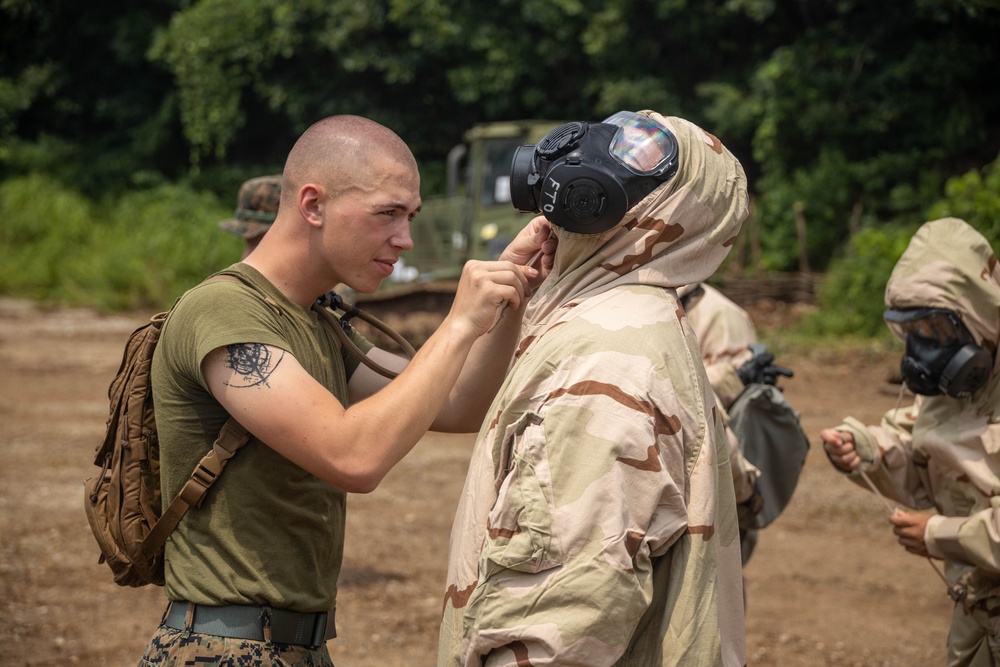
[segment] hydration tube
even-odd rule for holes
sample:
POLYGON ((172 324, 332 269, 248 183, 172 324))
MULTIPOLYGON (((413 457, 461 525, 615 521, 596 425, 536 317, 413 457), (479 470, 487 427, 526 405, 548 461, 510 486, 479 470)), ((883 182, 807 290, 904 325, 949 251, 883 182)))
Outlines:
POLYGON ((376 317, 359 309, 353 305, 345 303, 340 295, 331 291, 317 299, 312 308, 330 328, 346 349, 362 363, 377 373, 389 379, 394 379, 399 373, 385 368, 367 356, 354 342, 347 333, 351 330, 350 320, 357 317, 367 322, 389 337, 399 345, 408 359, 412 359, 416 352, 405 338, 376 317), (338 310, 345 313, 339 320, 333 315, 332 310, 338 310))

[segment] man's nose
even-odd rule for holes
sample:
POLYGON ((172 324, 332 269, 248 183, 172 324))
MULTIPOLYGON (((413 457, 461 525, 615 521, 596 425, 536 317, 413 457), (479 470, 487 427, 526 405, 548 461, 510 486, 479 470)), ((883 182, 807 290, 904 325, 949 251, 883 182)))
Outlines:
POLYGON ((411 233, 411 225, 410 220, 401 225, 399 230, 394 234, 390 240, 393 246, 403 251, 411 249, 414 245, 411 233))

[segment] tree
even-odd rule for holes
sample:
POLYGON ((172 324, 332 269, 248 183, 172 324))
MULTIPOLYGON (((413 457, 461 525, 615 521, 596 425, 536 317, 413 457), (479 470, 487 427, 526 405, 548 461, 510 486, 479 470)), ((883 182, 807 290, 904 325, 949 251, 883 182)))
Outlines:
POLYGON ((439 162, 473 123, 522 118, 598 120, 618 110, 650 108, 692 120, 719 136, 742 161, 756 198, 766 269, 792 269, 798 257, 793 212, 800 204, 809 225, 809 264, 823 270, 834 248, 844 243, 852 216, 862 210, 861 226, 892 220, 912 222, 939 196, 948 177, 981 167, 1000 153, 1000 93, 993 82, 999 55, 1000 8, 994 0, 912 0, 888 4, 854 0, 438 0, 154 0, 142 3, 7 0, 2 6, 0 75, 0 177, 40 169, 92 194, 166 180, 188 180, 228 198, 242 178, 278 170, 294 139, 310 124, 330 114, 359 113, 394 128, 411 146, 423 166, 439 162))
POLYGON ((177 147, 182 145, 169 72, 153 65, 144 57, 153 35, 180 4, 182 0, 151 0, 139 3, 8 0, 0 9, 0 138, 0 178, 32 169, 43 169, 96 196, 111 182, 125 186, 149 179, 176 178, 185 164, 178 160, 177 147))
MULTIPOLYGON (((991 3, 944 0, 919 0, 908 3, 875 4, 861 1, 794 3, 801 16, 799 29, 758 66, 745 96, 734 95, 714 113, 745 106, 754 109, 753 157, 760 169, 758 212, 771 268, 784 269, 794 265, 793 204, 802 201, 810 227, 810 264, 823 269, 834 249, 847 239, 849 214, 855 202, 862 204, 869 224, 882 220, 916 221, 939 193, 948 175, 990 161, 1000 147, 1000 95, 989 81, 1000 54, 995 37, 1000 26, 1000 12, 991 3)), ((774 2, 774 14, 791 11, 774 2)))

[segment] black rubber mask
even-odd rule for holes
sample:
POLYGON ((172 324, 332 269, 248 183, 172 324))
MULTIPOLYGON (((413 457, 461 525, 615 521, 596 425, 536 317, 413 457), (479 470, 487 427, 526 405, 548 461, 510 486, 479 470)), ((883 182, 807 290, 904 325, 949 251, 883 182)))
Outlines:
POLYGON ((678 167, 678 144, 674 134, 648 116, 631 112, 619 112, 598 123, 571 122, 554 129, 536 145, 526 145, 516 148, 511 167, 511 203, 522 212, 542 212, 551 222, 572 232, 587 234, 601 233, 615 227, 630 209, 656 188, 674 176, 678 167))
POLYGON ((989 377, 993 362, 992 357, 982 348, 976 344, 957 313, 951 310, 934 308, 885 311, 884 319, 895 335, 905 342, 906 350, 899 366, 904 380, 913 393, 928 396, 946 394, 954 398, 966 398, 984 386, 989 377))

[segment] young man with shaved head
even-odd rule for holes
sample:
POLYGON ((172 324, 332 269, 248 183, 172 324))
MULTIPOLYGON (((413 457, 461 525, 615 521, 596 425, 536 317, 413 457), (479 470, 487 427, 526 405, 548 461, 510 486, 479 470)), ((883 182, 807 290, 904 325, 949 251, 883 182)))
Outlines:
POLYGON ((355 343, 379 365, 401 372, 392 382, 358 362, 310 309, 315 300, 340 282, 360 292, 373 292, 391 272, 401 253, 411 248, 410 221, 420 212, 419 175, 415 159, 402 139, 382 125, 357 116, 334 116, 315 123, 295 143, 283 169, 280 204, 273 225, 252 254, 224 271, 231 279, 207 281, 186 292, 165 324, 152 369, 160 444, 163 498, 172 500, 231 415, 252 435, 248 444, 238 451, 200 508, 190 510, 167 541, 165 572, 168 608, 140 664, 332 665, 324 640, 334 636, 336 585, 342 559, 346 493, 369 493, 429 429, 456 432, 477 430, 511 359, 526 299, 551 266, 554 246, 544 219, 533 219, 496 261, 467 263, 451 310, 438 330, 408 363, 351 333, 355 343), (526 266, 540 248, 544 252, 540 271, 526 266))

